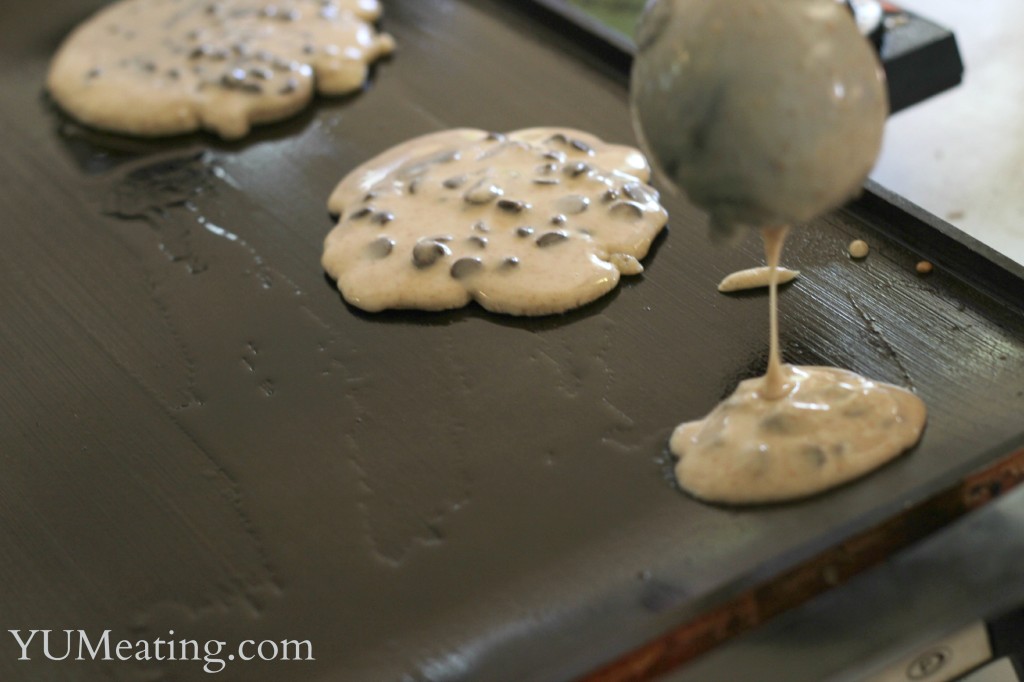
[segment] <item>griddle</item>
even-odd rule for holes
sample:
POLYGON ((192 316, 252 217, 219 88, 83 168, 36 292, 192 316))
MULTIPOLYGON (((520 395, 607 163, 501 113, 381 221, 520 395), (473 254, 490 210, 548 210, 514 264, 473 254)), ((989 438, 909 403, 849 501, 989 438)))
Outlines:
MULTIPOLYGON (((642 679, 679 664, 866 569, 1019 482, 1024 456, 1024 271, 959 232, 875 187, 848 208, 794 231, 783 260, 804 275, 781 294, 782 342, 789 362, 838 365, 916 390, 931 408, 926 434, 917 449, 861 481, 803 502, 744 510, 703 505, 674 488, 666 441, 676 423, 703 415, 740 380, 764 371, 768 304, 761 292, 726 298, 714 289, 722 275, 762 262, 754 236, 731 249, 710 244, 704 215, 663 186, 671 225, 645 262, 648 271, 596 303, 562 316, 515 320, 472 308, 444 313, 364 313, 346 306, 318 266, 322 239, 333 225, 324 203, 334 184, 357 163, 409 137, 455 125, 503 131, 542 124, 580 127, 611 141, 632 143, 621 55, 547 21, 529 5, 499 0, 390 0, 383 26, 399 40, 399 53, 376 67, 366 91, 343 100, 320 100, 307 112, 231 145, 205 135, 143 142, 89 131, 58 113, 41 90, 49 56, 70 29, 104 3, 74 0, 49 6, 14 0, 0 8, 3 160, 0 164, 0 365, 4 384, 0 399, 0 564, 2 629, 79 629, 133 640, 175 636, 198 640, 311 640, 315 662, 231 663, 216 678, 230 680, 566 680, 593 674, 608 679, 642 679), (851 262, 844 248, 856 236, 873 244, 867 261, 851 262), (921 258, 937 265, 928 278, 913 272, 921 258)), ((0 636, 0 680, 209 680, 200 663, 18 661, 16 641, 0 636)))

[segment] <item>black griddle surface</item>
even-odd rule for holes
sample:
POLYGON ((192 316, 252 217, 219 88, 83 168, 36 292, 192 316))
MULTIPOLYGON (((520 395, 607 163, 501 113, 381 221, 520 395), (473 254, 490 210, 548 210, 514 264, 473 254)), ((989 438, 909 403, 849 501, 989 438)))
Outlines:
MULTIPOLYGON (((13 0, 2 5, 0 212, 0 458, 1 629, 112 630, 112 640, 174 636, 227 641, 309 639, 316 662, 229 663, 219 680, 561 680, 574 677, 820 552, 999 456, 1024 427, 1024 323, 1017 268, 994 265, 954 238, 900 240, 904 221, 914 236, 929 233, 917 217, 864 202, 794 232, 783 260, 804 274, 780 296, 785 357, 795 363, 837 365, 915 389, 931 408, 928 429, 918 449, 860 482, 798 504, 743 510, 704 506, 675 490, 665 444, 676 423, 703 415, 741 380, 764 370, 768 303, 762 293, 726 298, 714 289, 722 275, 762 262, 756 238, 730 250, 709 244, 705 218, 678 196, 665 192, 671 227, 645 262, 648 271, 598 302, 568 315, 529 320, 493 316, 474 308, 440 314, 365 314, 345 306, 318 266, 322 240, 332 226, 324 204, 333 185, 357 163, 409 137, 452 126, 505 130, 538 125, 578 126, 611 141, 631 143, 624 71, 590 46, 499 0, 390 0, 383 25, 399 42, 397 55, 377 67, 365 93, 317 106, 234 145, 200 134, 159 143, 85 131, 55 111, 41 91, 49 56, 69 30, 103 3, 78 0, 49 5, 13 0), (866 237, 874 249, 864 263, 847 259, 846 243, 866 237), (939 265, 927 279, 912 271, 920 257, 939 265), (979 261, 999 276, 962 269, 979 261)), ((209 679, 199 663, 162 664, 19 661, 16 641, 0 637, 0 680, 209 679)))

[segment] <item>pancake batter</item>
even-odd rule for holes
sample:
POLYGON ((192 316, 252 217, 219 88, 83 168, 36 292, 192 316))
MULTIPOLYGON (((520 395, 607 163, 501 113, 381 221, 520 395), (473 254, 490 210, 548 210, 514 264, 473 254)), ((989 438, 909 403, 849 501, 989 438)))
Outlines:
POLYGON ((788 225, 807 221, 855 197, 877 156, 888 108, 880 64, 844 8, 833 0, 659 0, 649 5, 640 27, 632 84, 634 119, 641 138, 667 176, 685 190, 692 201, 709 211, 716 233, 735 233, 741 225, 762 228, 770 274, 770 352, 766 376, 742 382, 734 393, 702 420, 679 425, 670 440, 679 485, 700 499, 731 504, 769 503, 814 494, 867 473, 918 442, 927 415, 922 401, 907 390, 871 381, 841 369, 783 365, 779 351, 777 309, 778 260, 788 225))
POLYGON ((392 308, 447 309, 461 307, 474 300, 490 311, 518 315, 540 315, 563 312, 594 300, 614 288, 622 274, 635 275, 644 271, 640 262, 668 218, 656 191, 646 184, 650 169, 644 156, 634 148, 608 144, 587 133, 571 129, 535 128, 504 134, 465 129, 443 131, 411 140, 378 156, 349 174, 332 193, 328 208, 341 219, 325 240, 322 263, 348 303, 371 312, 392 308))
MULTIPOLYGON (((772 274, 772 268, 765 266, 761 266, 735 272, 725 277, 718 285, 718 291, 724 293, 731 293, 770 286, 772 274)), ((785 284, 795 279, 800 275, 799 271, 780 267, 775 269, 775 276, 778 284, 785 284)))
MULTIPOLYGON (((703 419, 678 426, 670 439, 670 450, 678 459, 675 475, 680 486, 700 499, 729 504, 746 504, 782 501, 815 494, 860 476, 886 463, 917 442, 926 422, 926 406, 915 394, 898 387, 870 380, 848 371, 835 368, 783 365, 778 342, 776 280, 770 282, 771 325, 770 356, 766 376, 742 381, 734 393, 703 419)), ((764 231, 769 268, 776 269, 786 230, 770 229, 764 231)))
POLYGON ((308 105, 314 94, 341 95, 361 88, 370 63, 395 49, 391 36, 377 33, 371 24, 382 12, 376 0, 123 0, 103 9, 77 28, 64 42, 52 62, 46 85, 58 105, 83 123, 101 129, 141 136, 173 135, 205 128, 231 140, 248 134, 251 125, 284 119, 308 105))

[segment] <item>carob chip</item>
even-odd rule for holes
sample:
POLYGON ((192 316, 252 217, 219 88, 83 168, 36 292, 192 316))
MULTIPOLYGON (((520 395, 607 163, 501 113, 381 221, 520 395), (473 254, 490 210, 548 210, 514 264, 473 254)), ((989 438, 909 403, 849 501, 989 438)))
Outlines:
POLYGON ((386 257, 392 253, 395 243, 392 239, 385 237, 381 237, 369 243, 365 252, 372 258, 379 259, 386 257))
POLYGON ((590 201, 588 197, 577 194, 563 196, 555 202, 555 206, 558 211, 563 214, 578 214, 583 212, 588 208, 590 201))
POLYGON ((477 205, 486 204, 498 198, 504 193, 500 187, 485 179, 479 181, 464 194, 464 198, 467 203, 477 205))
POLYGON ((609 213, 617 218, 633 220, 640 220, 644 215, 645 211, 643 206, 633 201, 618 201, 609 206, 609 213))
POLYGON ((622 190, 627 196, 634 201, 644 204, 657 200, 657 195, 653 191, 641 184, 636 182, 630 182, 623 185, 622 190))
POLYGON ((536 241, 537 246, 543 248, 552 246, 568 240, 570 235, 563 231, 552 231, 541 235, 536 241))
POLYGON ((571 177, 575 178, 593 171, 593 167, 589 164, 584 162, 575 162, 564 167, 564 172, 571 177))
POLYGON ((462 279, 470 276, 478 272, 483 269, 483 262, 478 258, 465 257, 458 260, 453 264, 450 270, 451 277, 455 279, 462 279))
POLYGON ((443 181, 443 186, 448 189, 456 189, 465 184, 468 180, 468 175, 460 175, 458 176, 451 177, 443 181))
POLYGON ((587 154, 593 154, 594 150, 589 144, 580 139, 560 133, 550 136, 548 141, 554 143, 566 146, 576 151, 583 152, 587 154))
POLYGON ((574 138, 570 140, 570 146, 579 151, 589 154, 593 154, 593 149, 589 145, 582 141, 574 138))
POLYGON ((525 202, 517 200, 502 199, 498 201, 498 208, 509 213, 520 213, 526 210, 528 206, 525 202))
POLYGON ((435 264, 438 260, 451 253, 448 247, 436 241, 420 241, 414 246, 412 255, 414 265, 418 268, 426 268, 435 264))

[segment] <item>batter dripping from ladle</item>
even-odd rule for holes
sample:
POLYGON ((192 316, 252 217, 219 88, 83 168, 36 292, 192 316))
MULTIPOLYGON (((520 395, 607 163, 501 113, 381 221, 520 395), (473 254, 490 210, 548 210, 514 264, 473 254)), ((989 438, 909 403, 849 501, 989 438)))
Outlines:
MULTIPOLYGON (((918 441, 926 419, 926 407, 917 396, 899 387, 872 381, 842 369, 784 365, 778 343, 777 282, 774 276, 770 285, 770 350, 766 376, 742 381, 733 395, 718 405, 705 419, 677 426, 669 445, 677 458, 676 476, 680 486, 701 499, 734 504, 746 504, 780 501, 814 494, 860 476, 890 460, 918 441)), ((787 228, 767 228, 762 231, 769 268, 775 273, 787 228)))
POLYGON ((734 233, 743 225, 761 225, 770 272, 770 350, 766 376, 744 381, 704 419, 679 425, 671 436, 670 449, 677 458, 676 476, 680 486, 701 499, 735 505, 787 500, 818 493, 872 471, 918 442, 927 414, 922 400, 902 388, 875 382, 843 369, 784 365, 779 351, 777 302, 778 266, 788 224, 807 221, 855 196, 877 156, 887 109, 885 89, 877 59, 850 19, 833 0, 662 0, 650 4, 638 34, 638 54, 633 73, 634 116, 640 137, 664 172, 712 215, 713 230, 734 233))
POLYGON ((777 400, 785 396, 787 387, 785 374, 783 370, 779 342, 777 294, 778 290, 778 268, 788 227, 770 227, 762 229, 762 237, 764 241, 766 261, 770 271, 769 289, 770 321, 770 337, 768 365, 764 381, 764 399, 777 400))

